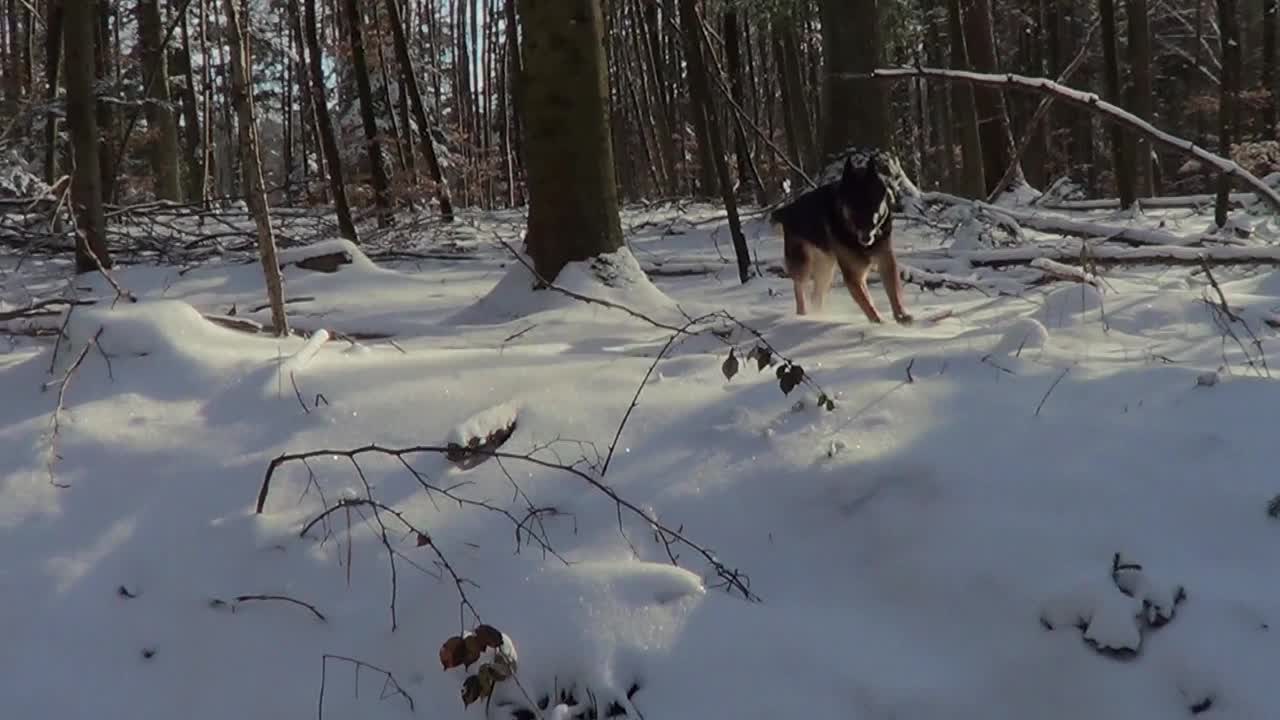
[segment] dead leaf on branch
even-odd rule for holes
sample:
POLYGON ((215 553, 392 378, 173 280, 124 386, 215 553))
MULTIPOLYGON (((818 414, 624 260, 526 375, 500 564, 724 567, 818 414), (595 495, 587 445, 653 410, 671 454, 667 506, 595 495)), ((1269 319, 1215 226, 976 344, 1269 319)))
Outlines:
POLYGON ((737 373, 739 369, 739 362, 736 356, 736 352, 732 347, 729 353, 722 365, 721 370, 727 380, 731 380, 737 373))

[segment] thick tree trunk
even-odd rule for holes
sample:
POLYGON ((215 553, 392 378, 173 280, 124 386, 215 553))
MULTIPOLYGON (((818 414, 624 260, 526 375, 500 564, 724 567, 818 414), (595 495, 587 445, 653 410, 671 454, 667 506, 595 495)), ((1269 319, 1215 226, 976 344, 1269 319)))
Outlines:
POLYGON ((346 193, 343 166, 337 143, 332 120, 329 113, 321 51, 318 36, 316 5, 317 0, 305 0, 305 31, 312 90, 311 96, 317 119, 317 130, 328 170, 329 183, 334 202, 340 234, 353 242, 358 242, 358 236, 351 214, 346 193))
POLYGON ((182 200, 179 141, 176 118, 171 103, 167 56, 164 40, 165 32, 161 17, 159 0, 138 0, 137 9, 141 59, 146 86, 144 92, 146 99, 145 114, 148 128, 150 161, 154 182, 154 191, 157 198, 175 201, 182 200))
POLYGON ((741 228, 721 131, 711 96, 706 65, 704 61, 701 24, 695 0, 680 0, 681 19, 693 112, 703 114, 713 163, 716 171, 727 216, 738 267, 740 282, 746 283, 750 276, 750 255, 741 228))
MULTIPOLYGON (((1154 119, 1151 37, 1147 0, 1125 0, 1128 24, 1128 53, 1132 76, 1132 94, 1130 109, 1139 117, 1149 122, 1154 119)), ((1132 143, 1134 157, 1135 193, 1141 197, 1151 197, 1155 195, 1152 147, 1145 138, 1135 137, 1132 143)))
POLYGON ((882 60, 879 0, 819 0, 822 27, 823 57, 821 96, 822 155, 825 161, 851 145, 858 145, 889 149, 891 145, 888 116, 888 97, 883 86, 869 81, 851 79, 840 74, 867 72, 879 66, 882 60))
POLYGON ((600 0, 518 0, 524 73, 520 86, 527 136, 526 155, 530 211, 525 245, 541 278, 552 282, 565 265, 623 248, 608 117, 608 91, 602 35, 603 25, 600 0))
POLYGON ((392 32, 397 61, 400 68, 402 86, 406 88, 414 118, 420 135, 423 155, 427 162, 429 175, 435 187, 436 195, 444 222, 452 222, 454 215, 453 207, 449 189, 444 177, 432 139, 431 130, 409 52, 405 29, 397 0, 386 0, 392 32))
POLYGON ((231 46, 231 92, 236 111, 241 154, 241 164, 248 205, 256 225, 260 261, 263 269, 275 334, 282 337, 290 334, 283 299, 283 283, 276 255, 276 248, 263 181, 261 160, 259 152, 257 124, 252 105, 251 87, 252 77, 249 66, 250 55, 242 28, 238 0, 226 0, 228 40, 231 46))
MULTIPOLYGON (((1099 0, 1099 6, 1104 60, 1105 98, 1112 103, 1118 105, 1123 104, 1117 42, 1117 24, 1115 8, 1115 0, 1099 0)), ((1136 191, 1133 168, 1122 127, 1112 124, 1110 131, 1110 140, 1112 149, 1113 167, 1118 194, 1122 208, 1127 209, 1134 204, 1136 191)))
POLYGON ((368 65, 363 40, 362 17, 357 0, 345 0, 346 23, 352 58, 352 70, 354 75, 367 151, 379 227, 387 227, 391 222, 390 191, 381 142, 379 138, 372 86, 369 78, 368 65))
MULTIPOLYGON (((1003 93, 998 89, 978 88, 974 93, 983 153, 984 174, 986 182, 985 196, 1008 188, 997 188, 995 184, 1003 175, 1014 154, 1013 139, 1003 93)), ((975 71, 990 73, 1000 71, 996 54, 991 0, 962 0, 964 33, 969 62, 975 71)), ((1020 169, 1015 174, 1015 184, 1024 181, 1020 169)))
POLYGON ((94 45, 95 41, 96 5, 86 0, 68 2, 65 12, 65 18, 66 47, 76 49, 66 54, 67 120, 75 164, 71 184, 71 201, 76 220, 76 272, 84 273, 111 267, 111 260, 106 247, 102 189, 98 151, 99 145, 96 101, 94 91, 95 74, 94 45))
MULTIPOLYGON (((950 95, 955 117, 955 124, 961 151, 961 172, 956 186, 962 195, 973 198, 983 198, 988 196, 982 139, 978 129, 975 89, 969 84, 955 84, 951 89, 950 95)), ((950 64, 953 69, 962 70, 970 69, 970 65, 964 32, 960 0, 948 0, 948 29, 951 41, 950 64)))

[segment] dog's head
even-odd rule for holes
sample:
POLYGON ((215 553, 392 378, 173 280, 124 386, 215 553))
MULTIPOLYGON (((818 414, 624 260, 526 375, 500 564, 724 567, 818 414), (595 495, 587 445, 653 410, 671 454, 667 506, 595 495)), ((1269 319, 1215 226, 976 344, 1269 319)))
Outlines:
POLYGON ((851 157, 846 159, 838 188, 840 212, 846 229, 852 233, 856 241, 864 246, 870 246, 874 241, 879 229, 891 212, 892 197, 873 161, 869 161, 866 165, 854 165, 851 157))

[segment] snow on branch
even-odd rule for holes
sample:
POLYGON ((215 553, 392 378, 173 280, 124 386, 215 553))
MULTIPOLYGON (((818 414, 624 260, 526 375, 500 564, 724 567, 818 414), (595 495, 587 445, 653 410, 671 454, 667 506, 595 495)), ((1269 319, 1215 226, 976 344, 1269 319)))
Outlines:
POLYGON ((1250 187, 1276 210, 1280 212, 1280 193, 1233 161, 1210 152, 1185 139, 1169 134, 1119 107, 1101 99, 1098 95, 1068 87, 1045 78, 1008 73, 996 74, 928 67, 898 67, 877 69, 869 73, 843 73, 838 76, 855 79, 893 81, 915 78, 939 79, 950 82, 965 82, 982 86, 1013 89, 1046 94, 1106 116, 1158 143, 1195 157, 1211 165, 1224 174, 1235 177, 1250 187))

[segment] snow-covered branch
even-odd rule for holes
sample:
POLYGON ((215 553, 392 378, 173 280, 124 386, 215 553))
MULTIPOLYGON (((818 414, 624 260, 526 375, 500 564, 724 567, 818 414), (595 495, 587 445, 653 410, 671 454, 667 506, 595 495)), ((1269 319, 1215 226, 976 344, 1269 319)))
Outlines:
POLYGON ((1250 187, 1276 210, 1280 212, 1280 195, 1268 185, 1233 161, 1210 152, 1185 139, 1166 133, 1140 118, 1115 105, 1102 100, 1098 95, 1068 87, 1045 78, 1012 74, 995 74, 927 67, 879 68, 869 73, 845 73, 842 77, 890 81, 915 78, 941 79, 950 82, 965 82, 982 86, 1013 89, 1046 94, 1106 116, 1160 144, 1193 156, 1211 165, 1222 173, 1235 177, 1250 187))

